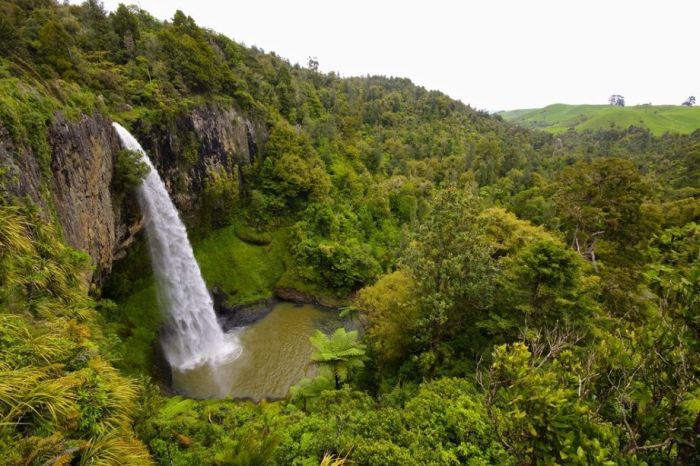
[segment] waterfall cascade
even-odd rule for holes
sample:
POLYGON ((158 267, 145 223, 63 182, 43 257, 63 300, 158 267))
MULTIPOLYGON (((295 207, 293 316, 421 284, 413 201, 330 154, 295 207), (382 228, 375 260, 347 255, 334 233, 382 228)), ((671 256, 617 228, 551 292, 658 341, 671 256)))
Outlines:
POLYGON ((153 269, 157 284, 159 304, 166 320, 165 330, 162 341, 166 358, 173 368, 179 370, 189 370, 204 364, 217 364, 236 358, 242 352, 235 335, 225 335, 217 321, 212 300, 204 283, 184 226, 159 174, 136 139, 121 125, 112 123, 124 147, 140 153, 142 160, 151 169, 137 191, 137 198, 146 221, 146 229, 153 269))

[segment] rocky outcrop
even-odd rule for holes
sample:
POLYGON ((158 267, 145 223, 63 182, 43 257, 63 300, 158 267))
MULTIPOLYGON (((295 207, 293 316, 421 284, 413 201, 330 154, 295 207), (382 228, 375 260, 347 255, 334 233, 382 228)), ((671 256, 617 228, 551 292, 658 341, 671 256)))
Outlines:
MULTIPOLYGON (((143 221, 132 196, 115 196, 112 183, 114 163, 120 144, 109 120, 102 115, 83 116, 75 122, 58 113, 54 117, 47 131, 50 154, 50 165, 45 162, 43 171, 39 155, 27 147, 14 144, 8 131, 0 125, 0 175, 3 179, 1 195, 30 198, 50 219, 54 210, 65 239, 71 246, 89 253, 95 271, 88 278, 99 283, 110 272, 114 259, 120 257, 142 228, 143 221)), ((265 125, 233 108, 213 104, 200 107, 178 116, 171 122, 149 127, 135 123, 135 132, 156 165, 179 209, 186 214, 196 210, 197 201, 212 173, 216 171, 240 177, 240 166, 251 162, 258 156, 267 136, 265 125)))
POLYGON ((76 122, 69 121, 58 113, 50 126, 48 135, 52 153, 51 160, 52 179, 50 185, 53 204, 63 231, 64 239, 72 246, 88 253, 91 257, 98 280, 100 275, 110 270, 113 257, 120 243, 131 233, 122 218, 123 207, 113 202, 112 183, 114 158, 121 147, 109 121, 100 115, 89 117, 85 116, 76 122))
POLYGON ((25 198, 37 205, 46 219, 57 219, 65 241, 72 246, 89 254, 93 267, 86 279, 99 281, 104 273, 110 270, 114 254, 120 243, 136 232, 131 227, 135 219, 126 219, 123 215, 126 209, 114 203, 111 185, 113 173, 113 161, 119 148, 119 143, 109 121, 98 114, 93 116, 84 116, 73 122, 57 112, 46 131, 47 150, 43 156, 25 146, 15 144, 7 131, 0 126, 0 167, 6 172, 4 178, 4 196, 25 198))
POLYGON ((156 128, 135 125, 134 131, 144 147, 152 157, 171 194, 179 210, 187 215, 197 208, 196 202, 205 186, 207 181, 215 172, 224 173, 238 177, 241 186, 244 182, 240 166, 254 162, 264 148, 267 137, 267 127, 257 119, 249 117, 235 107, 218 104, 209 104, 180 115, 170 122, 156 128))
POLYGON ((3 197, 10 198, 14 197, 27 198, 42 207, 47 207, 41 195, 42 189, 42 181, 38 158, 26 147, 14 144, 8 130, 0 122, 0 193, 3 197))
POLYGON ((302 304, 312 304, 329 308, 337 308, 341 306, 342 300, 333 297, 313 294, 302 291, 289 287, 278 287, 280 286, 274 288, 274 295, 279 299, 283 301, 287 301, 302 304))

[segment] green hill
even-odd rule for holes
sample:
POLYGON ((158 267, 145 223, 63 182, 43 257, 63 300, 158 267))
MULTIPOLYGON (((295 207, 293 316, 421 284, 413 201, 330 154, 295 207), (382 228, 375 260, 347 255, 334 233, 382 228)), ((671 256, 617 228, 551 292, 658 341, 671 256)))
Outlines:
POLYGON ((608 129, 612 127, 624 129, 630 126, 639 126, 647 128, 657 136, 666 132, 685 134, 691 133, 700 127, 700 108, 667 105, 663 106, 642 105, 638 106, 621 107, 606 105, 580 105, 554 104, 540 109, 524 109, 508 111, 499 113, 505 120, 516 122, 528 127, 542 129, 549 132, 558 133, 572 129, 580 131, 587 130, 608 129))

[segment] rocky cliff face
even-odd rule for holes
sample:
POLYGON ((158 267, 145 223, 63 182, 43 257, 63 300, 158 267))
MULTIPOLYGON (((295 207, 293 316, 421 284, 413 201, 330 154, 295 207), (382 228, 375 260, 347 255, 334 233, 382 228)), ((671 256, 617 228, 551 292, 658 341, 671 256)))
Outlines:
MULTIPOLYGON (((28 148, 14 144, 6 130, 0 125, 0 174, 4 173, 4 196, 28 197, 50 217, 53 209, 62 228, 64 238, 71 246, 89 253, 94 269, 91 280, 99 282, 108 274, 115 259, 120 257, 144 224, 131 196, 116 196, 112 184, 115 157, 120 148, 119 141, 108 119, 100 115, 84 116, 77 121, 70 121, 57 113, 48 129, 48 140, 50 148, 50 169, 41 169, 40 156, 28 148)), ((135 133, 151 156, 181 212, 187 214, 197 207, 197 201, 213 171, 222 171, 240 177, 240 165, 249 163, 257 156, 267 136, 265 126, 232 108, 209 105, 179 116, 171 124, 147 128, 135 124, 135 133)))
POLYGON ((84 117, 76 122, 67 121, 60 113, 55 118, 49 129, 49 139, 52 151, 50 188, 54 207, 66 241, 75 248, 85 251, 91 256, 97 279, 111 268, 112 259, 119 246, 129 235, 128 227, 121 214, 126 210, 123 206, 115 203, 111 187, 113 175, 113 162, 120 146, 109 121, 102 116, 84 117))
POLYGON ((196 202, 214 171, 236 175, 243 184, 240 166, 253 162, 262 152, 267 136, 267 129, 261 121, 247 116, 233 107, 225 107, 215 104, 211 104, 180 115, 168 124, 155 128, 148 128, 137 125, 134 129, 135 134, 154 161, 170 192, 179 210, 187 215, 197 208, 196 202))

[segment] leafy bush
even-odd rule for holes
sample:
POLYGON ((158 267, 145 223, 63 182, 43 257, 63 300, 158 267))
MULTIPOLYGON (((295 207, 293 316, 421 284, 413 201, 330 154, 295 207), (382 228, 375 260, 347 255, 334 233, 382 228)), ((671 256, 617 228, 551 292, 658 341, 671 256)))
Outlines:
POLYGON ((121 149, 116 153, 113 166, 113 172, 112 185, 117 197, 117 202, 134 189, 141 183, 150 170, 149 166, 143 161, 140 153, 126 149, 121 149))
POLYGON ((60 242, 54 228, 29 210, 0 204, 0 320, 0 421, 0 456, 10 464, 44 463, 56 458, 66 461, 79 461, 84 464, 105 455, 135 464, 150 464, 150 458, 144 447, 134 436, 131 425, 138 387, 132 380, 125 378, 100 357, 100 345, 105 343, 84 281, 85 255, 75 253, 60 242))

